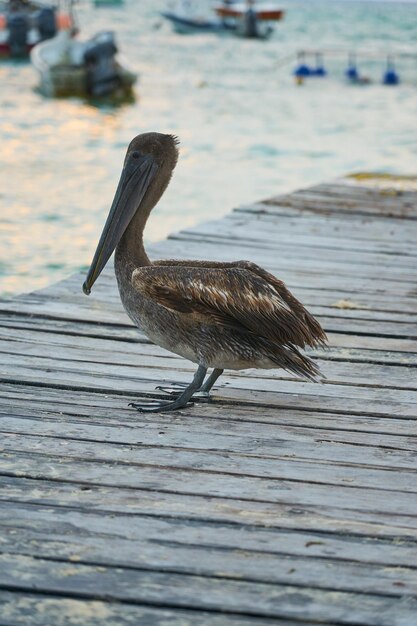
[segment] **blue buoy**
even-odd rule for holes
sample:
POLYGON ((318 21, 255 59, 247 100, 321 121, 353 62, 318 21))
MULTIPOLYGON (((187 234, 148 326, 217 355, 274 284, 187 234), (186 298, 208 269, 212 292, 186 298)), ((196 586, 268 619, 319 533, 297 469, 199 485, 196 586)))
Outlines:
POLYGON ((299 53, 298 56, 298 64, 294 71, 294 77, 302 79, 313 75, 313 70, 308 66, 304 60, 304 53, 299 53))
POLYGON ((348 66, 345 72, 345 75, 348 80, 352 82, 358 82, 359 80, 359 73, 356 64, 356 59, 355 55, 351 54, 349 56, 348 62, 348 66))
POLYGON ((317 77, 324 77, 327 75, 327 71, 324 66, 322 54, 318 53, 316 55, 316 66, 312 71, 312 75, 316 76, 317 77))
POLYGON ((301 64, 295 69, 294 74, 297 77, 307 77, 312 75, 312 71, 308 65, 305 64, 301 64))
POLYGON ((393 61, 389 56, 387 62, 387 67, 385 72, 383 76, 382 83, 388 86, 394 86, 398 85, 400 81, 399 76, 395 69, 393 61))
POLYGON ((359 78, 359 76, 358 71, 356 67, 348 67, 345 73, 346 77, 353 82, 356 82, 359 78))

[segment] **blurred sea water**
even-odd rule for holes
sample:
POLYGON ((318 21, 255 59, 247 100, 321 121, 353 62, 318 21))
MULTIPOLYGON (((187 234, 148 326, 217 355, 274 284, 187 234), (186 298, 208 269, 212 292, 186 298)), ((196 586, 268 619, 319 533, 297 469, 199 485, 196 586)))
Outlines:
MULTIPOLYGON (((417 65, 417 5, 409 2, 285 0, 286 15, 269 41, 254 41, 209 34, 180 36, 158 14, 167 4, 162 0, 125 0, 123 7, 97 9, 87 0, 80 1, 78 8, 82 38, 104 29, 114 30, 122 53, 139 76, 136 102, 118 107, 98 106, 77 99, 49 100, 36 93, 37 75, 28 62, 0 62, 0 123, 0 294, 11 294, 34 290, 88 266, 117 185, 127 144, 135 134, 151 130, 174 133, 181 139, 181 156, 171 184, 151 218, 145 236, 152 242, 175 230, 224 215, 235 206, 360 170, 416 173, 417 65), (302 86, 296 86, 292 76, 297 49, 333 50, 324 59, 330 74, 326 79, 312 79, 302 86), (356 50, 361 69, 373 80, 369 86, 360 87, 344 83, 347 52, 356 50), (398 57, 396 65, 403 82, 393 89, 380 84, 387 53, 414 55, 414 59, 398 57), (370 61, 361 52, 381 57, 370 61)), ((201 3, 208 10, 209 2, 201 3)))

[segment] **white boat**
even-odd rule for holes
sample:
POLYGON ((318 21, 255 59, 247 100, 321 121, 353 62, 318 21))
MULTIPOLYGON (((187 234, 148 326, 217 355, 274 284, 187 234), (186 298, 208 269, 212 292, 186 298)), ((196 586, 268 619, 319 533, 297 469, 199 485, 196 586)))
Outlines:
MULTIPOLYGON (((220 19, 219 17, 211 15, 207 8, 207 6, 203 7, 200 2, 196 2, 192 0, 172 0, 168 4, 167 9, 160 13, 163 17, 170 21, 176 33, 187 34, 211 32, 220 33, 230 30, 227 20, 220 19)), ((233 23, 232 28, 235 28, 233 23)))
POLYGON ((86 97, 128 97, 132 95, 132 87, 138 76, 126 67, 118 57, 113 32, 101 32, 91 39, 86 41, 80 41, 71 36, 71 30, 61 32, 54 38, 39 44, 31 51, 31 61, 39 73, 40 79, 40 91, 45 95, 51 97, 81 96, 86 97))

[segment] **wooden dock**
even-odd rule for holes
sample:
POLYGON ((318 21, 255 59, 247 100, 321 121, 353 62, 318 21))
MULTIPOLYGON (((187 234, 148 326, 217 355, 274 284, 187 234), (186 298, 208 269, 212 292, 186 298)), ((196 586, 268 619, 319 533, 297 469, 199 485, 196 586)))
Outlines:
POLYGON ((256 261, 281 278, 323 324, 329 336, 330 350, 313 352, 328 380, 323 384, 303 383, 283 371, 249 371, 222 376, 210 404, 201 403, 172 414, 138 414, 127 405, 142 394, 159 396, 154 387, 164 381, 189 381, 195 366, 153 345, 130 324, 121 307, 111 269, 103 274, 89 299, 82 294, 80 274, 42 291, 0 302, 0 626, 310 626, 314 624, 364 626, 417 626, 417 189, 416 180, 363 179, 345 179, 237 209, 229 217, 181 232, 151 249, 154 256, 256 261))

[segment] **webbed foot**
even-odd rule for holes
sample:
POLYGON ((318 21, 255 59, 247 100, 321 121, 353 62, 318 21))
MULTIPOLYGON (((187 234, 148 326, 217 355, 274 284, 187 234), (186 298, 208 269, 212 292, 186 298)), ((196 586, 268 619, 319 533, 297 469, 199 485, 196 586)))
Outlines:
POLYGON ((164 412, 176 410, 188 406, 190 400, 195 392, 200 389, 205 377, 207 371, 206 367, 199 365, 196 373, 191 383, 186 387, 181 389, 180 395, 172 402, 167 402, 163 400, 149 399, 145 399, 138 403, 130 403, 129 406, 131 406, 140 412, 164 412))

